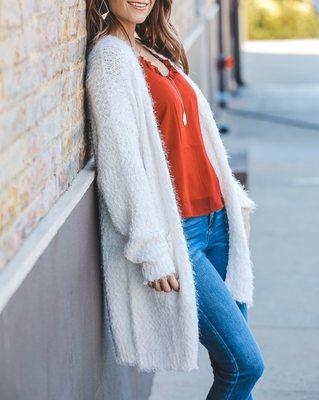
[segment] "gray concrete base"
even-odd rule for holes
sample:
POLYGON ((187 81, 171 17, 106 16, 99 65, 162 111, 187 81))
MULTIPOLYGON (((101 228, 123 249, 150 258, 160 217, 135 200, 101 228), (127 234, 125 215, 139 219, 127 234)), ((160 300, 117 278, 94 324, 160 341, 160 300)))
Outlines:
MULTIPOLYGON (((141 400, 148 399, 153 379, 153 374, 143 374, 131 367, 121 367, 115 364, 110 339, 104 329, 102 281, 99 253, 96 198, 93 182, 30 271, 8 301, 0 314, 0 400, 141 400)), ((58 203, 54 209, 57 213, 58 203)))
POLYGON ((103 334, 101 277, 99 267, 95 199, 92 186, 42 255, 0 315, 0 386, 1 400, 88 399, 93 399, 101 378, 103 345, 101 339, 103 334))

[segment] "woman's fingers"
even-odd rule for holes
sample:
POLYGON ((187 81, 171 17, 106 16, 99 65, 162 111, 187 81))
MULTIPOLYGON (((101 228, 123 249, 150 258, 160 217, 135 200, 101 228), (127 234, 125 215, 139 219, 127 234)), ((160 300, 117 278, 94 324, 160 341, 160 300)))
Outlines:
POLYGON ((172 275, 167 278, 169 279, 167 279, 172 289, 176 291, 179 291, 180 288, 178 280, 177 280, 175 275, 172 275))
POLYGON ((160 280, 162 290, 165 292, 171 292, 172 290, 172 289, 169 283, 168 284, 167 278, 164 278, 160 280))
POLYGON ((155 280, 153 283, 153 288, 157 291, 162 291, 161 287, 160 280, 155 280))
POLYGON ((171 275, 166 278, 159 279, 148 283, 149 286, 153 288, 157 291, 171 292, 172 290, 179 291, 180 287, 179 288, 179 283, 174 274, 172 275, 171 275))

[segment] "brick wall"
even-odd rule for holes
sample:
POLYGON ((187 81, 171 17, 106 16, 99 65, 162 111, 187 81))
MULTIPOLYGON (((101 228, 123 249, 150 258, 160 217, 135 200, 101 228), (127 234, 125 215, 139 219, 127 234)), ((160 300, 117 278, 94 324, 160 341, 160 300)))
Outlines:
MULTIPOLYGON (((85 162, 85 148, 83 125, 83 78, 86 35, 85 28, 85 0, 0 0, 0 270, 15 253, 22 242, 70 184, 85 162)), ((172 17, 182 38, 187 32, 196 22, 196 0, 175 0, 172 17)))
POLYGON ((83 127, 83 90, 82 83, 86 37, 85 26, 85 0, 79 0, 9 0, 0 0, 0 269, 11 258, 23 240, 71 182, 83 165, 85 154, 83 127))

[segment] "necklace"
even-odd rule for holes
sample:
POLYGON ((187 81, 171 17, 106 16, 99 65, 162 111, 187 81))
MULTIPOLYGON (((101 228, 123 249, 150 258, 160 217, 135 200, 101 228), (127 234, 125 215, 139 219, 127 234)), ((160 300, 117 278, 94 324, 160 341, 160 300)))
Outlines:
MULTIPOLYGON (((174 79, 170 79, 170 74, 169 72, 167 76, 163 75, 162 76, 167 78, 169 82, 173 85, 174 89, 176 92, 180 100, 182 107, 183 111, 182 112, 182 121, 184 126, 186 127, 187 123, 187 117, 184 102, 180 92, 177 86, 173 80, 174 79)), ((143 57, 141 54, 141 52, 135 45, 134 48, 137 52, 139 56, 143 57)), ((160 58, 151 51, 150 51, 154 56, 154 57, 158 59, 160 58)), ((161 59, 160 61, 162 61, 161 59)))
POLYGON ((187 123, 187 117, 185 109, 184 102, 180 93, 180 92, 177 87, 174 81, 168 77, 169 80, 173 85, 180 99, 182 106, 183 110, 182 115, 182 121, 185 127, 186 127, 187 123))

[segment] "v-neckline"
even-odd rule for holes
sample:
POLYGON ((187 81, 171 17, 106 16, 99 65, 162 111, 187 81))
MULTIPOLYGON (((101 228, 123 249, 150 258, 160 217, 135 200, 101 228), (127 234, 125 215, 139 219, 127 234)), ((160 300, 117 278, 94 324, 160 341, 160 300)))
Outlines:
POLYGON ((148 47, 141 43, 141 46, 148 50, 152 55, 166 66, 168 70, 168 74, 167 75, 163 75, 160 70, 158 66, 154 64, 139 53, 138 58, 144 61, 145 61, 145 63, 162 77, 165 78, 173 78, 174 76, 178 71, 174 68, 169 59, 165 58, 163 58, 155 53, 150 49, 148 47))
POLYGON ((165 78, 173 78, 174 76, 177 72, 173 66, 168 59, 161 59, 161 62, 166 66, 168 70, 168 74, 167 75, 163 75, 158 66, 152 63, 152 62, 141 55, 139 55, 139 58, 147 65, 162 77, 165 78))
POLYGON ((145 56, 139 55, 139 58, 151 68, 162 76, 162 77, 167 78, 168 78, 170 74, 170 70, 168 66, 163 62, 163 63, 166 67, 168 70, 168 71, 167 75, 162 74, 162 73, 157 65, 154 64, 149 60, 144 57, 145 56))

